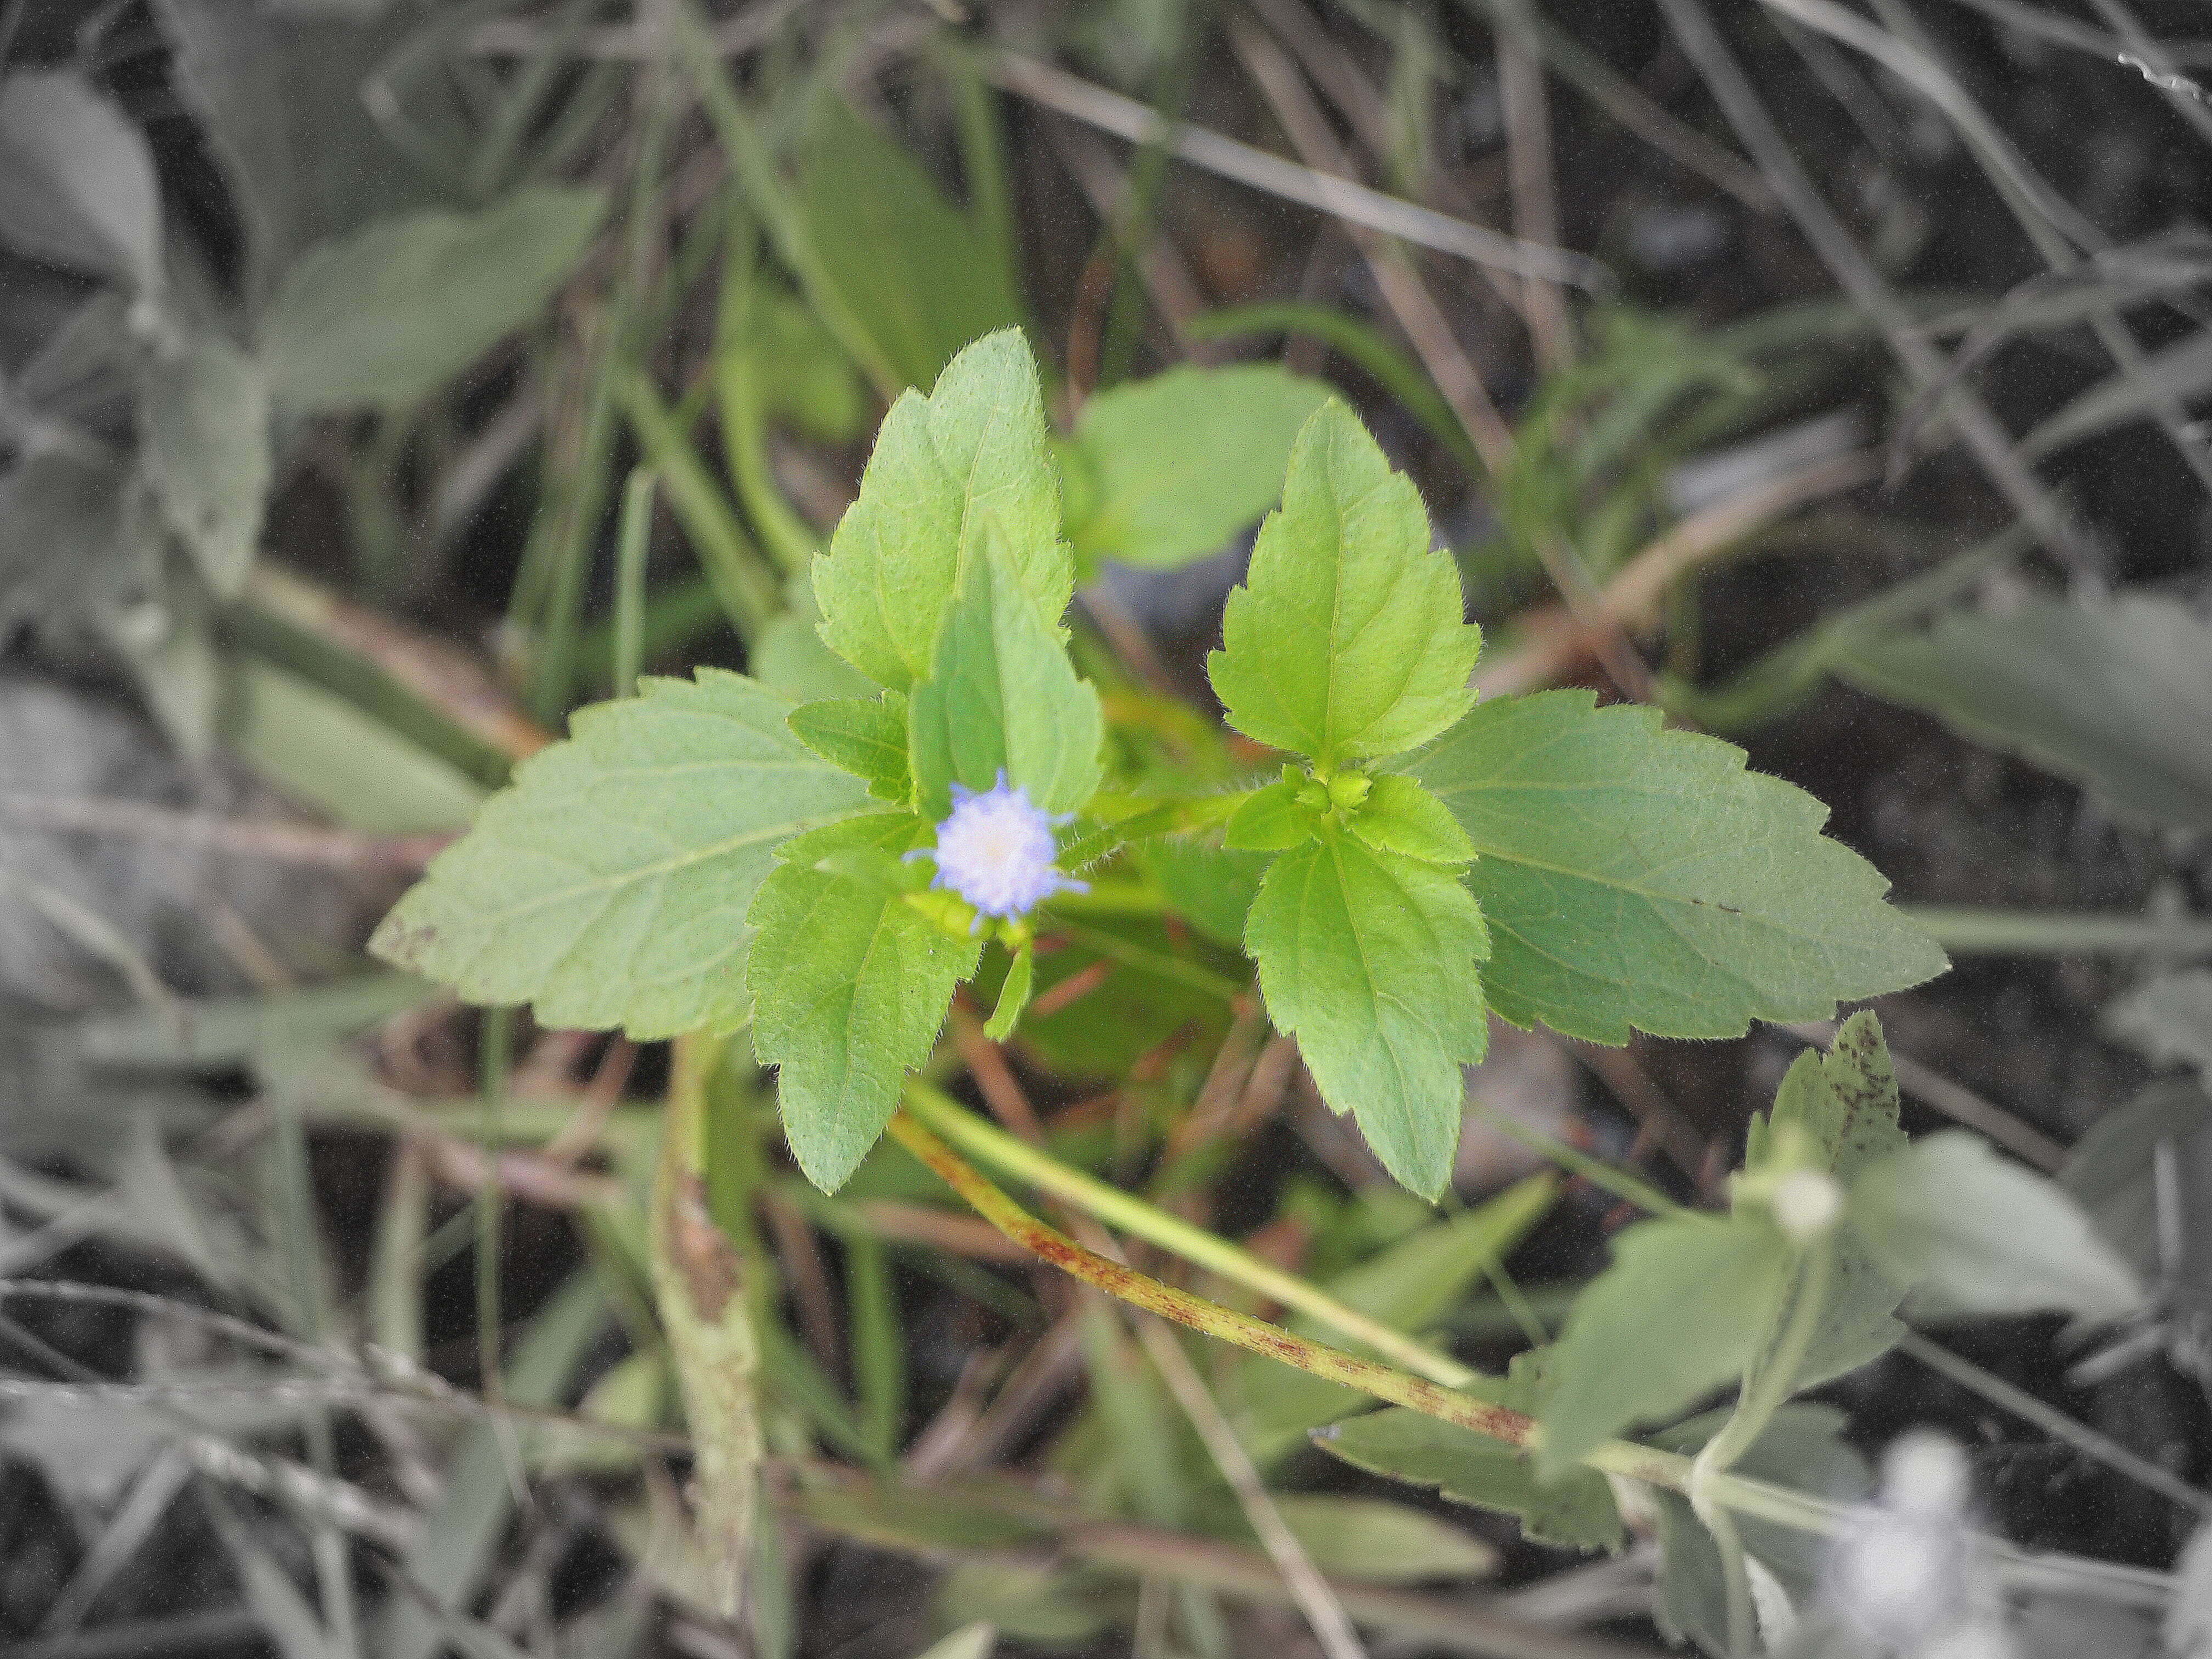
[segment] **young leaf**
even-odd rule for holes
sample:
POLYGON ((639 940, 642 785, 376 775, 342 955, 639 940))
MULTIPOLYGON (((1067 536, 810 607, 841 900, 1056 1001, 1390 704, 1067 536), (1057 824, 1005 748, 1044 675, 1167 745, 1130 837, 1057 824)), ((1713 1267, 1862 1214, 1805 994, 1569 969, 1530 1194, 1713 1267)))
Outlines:
POLYGON ((1668 1420, 1723 1383, 1737 1380, 1773 1328, 1784 1286, 1790 1251, 1772 1223, 1753 1212, 1727 1217, 1686 1212, 1634 1224, 1614 1239, 1612 1264, 1581 1292, 1552 1352, 1549 1392, 1540 1416, 1545 1435, 1536 1456, 1540 1474, 1550 1480, 1595 1445, 1634 1424, 1668 1420))
POLYGON ((885 692, 878 698, 826 700, 801 705, 788 716, 793 732, 811 750, 866 782, 871 793, 890 803, 905 804, 912 790, 908 750, 906 698, 895 692, 885 692))
MULTIPOLYGON (((1437 1489, 1449 1501, 1510 1514, 1519 1519, 1526 1539, 1559 1547, 1618 1552, 1626 1541, 1621 1519, 1604 1474, 1575 1467, 1547 1484, 1537 1480, 1530 1454, 1508 1443, 1397 1407, 1348 1419, 1315 1434, 1315 1443, 1332 1454, 1373 1474, 1437 1489)), ((1507 1377, 1471 1385, 1468 1391, 1517 1411, 1532 1411, 1546 1355, 1540 1351, 1516 1356, 1507 1377)))
POLYGON ((1014 953, 1008 971, 1001 985, 995 1006, 984 1028, 986 1036, 994 1042, 1002 1042, 1011 1036, 1031 995, 1035 975, 1035 952, 1032 942, 1024 940, 1014 953))
POLYGON ((966 566, 980 556, 985 519, 995 520, 1011 554, 1018 582, 1048 622, 1056 623, 1073 592, 1072 555, 1059 538, 1059 507, 1035 362, 1019 331, 1006 329, 975 342, 951 361, 928 398, 910 391, 899 398, 884 421, 855 501, 836 528, 829 553, 815 567, 815 590, 823 615, 823 636, 836 651, 880 684, 902 691, 928 673, 939 628, 966 566))
POLYGON ((1281 507, 1261 526, 1245 585, 1232 592, 1224 615, 1224 648, 1208 654, 1208 674, 1233 726, 1254 739, 1310 757, 1322 768, 1408 750, 1450 726, 1474 702, 1467 681, 1480 647, 1480 630, 1466 623, 1457 573, 1449 553, 1431 550, 1427 516, 1411 482, 1395 472, 1352 410, 1333 399, 1310 418, 1291 453, 1281 507))
POLYGON ((1098 392, 1085 402, 1073 434, 1061 453, 1070 538, 1088 568, 1103 558, 1154 570, 1173 568, 1213 552, 1273 507, 1281 494, 1290 453, 1300 430, 1330 393, 1325 384, 1291 374, 1272 362, 1214 368, 1184 366, 1098 392))
POLYGON ((2077 1206, 2056 1183, 2000 1158, 1975 1135, 1955 1130, 1929 1136, 1866 1169, 1851 1186, 1845 1212, 1850 1231, 1885 1273, 1898 1282, 1931 1293, 1944 1307, 1973 1314, 2012 1314, 2057 1310, 2096 1322, 2119 1319, 2142 1307, 2144 1296, 2132 1271, 2095 1231, 2077 1206))
POLYGON ((1291 776, 1258 789, 1237 808, 1223 829, 1223 845, 1227 850, 1243 852, 1269 852, 1286 850, 1311 838, 1319 823, 1320 811, 1299 799, 1307 781, 1291 776))
POLYGON ((1477 967, 1490 948, 1482 914, 1455 876, 1402 856, 1376 851, 1342 831, 1324 827, 1316 838, 1281 855, 1267 873, 1248 918, 1245 945, 1258 963, 1262 994, 1277 1028, 1292 1033, 1323 1097, 1340 1112, 1349 1109, 1386 1169, 1411 1190, 1433 1200, 1449 1182, 1465 1104, 1461 1066, 1481 1060, 1488 1030, 1477 967))
POLYGON ((1407 768, 1452 810, 1479 854, 1468 876, 1495 933, 1496 951, 1484 975, 1492 1006, 1517 1025, 1541 1022, 1571 1036, 1620 1045, 1637 1029, 1668 1036, 1727 1037, 1741 1035, 1753 1018, 1784 1021, 1831 1017, 1837 1003, 1918 983, 1945 969, 1942 952, 1882 900, 1887 883, 1852 851, 1818 835, 1826 809, 1792 785, 1744 769, 1742 751, 1713 738, 1661 729, 1659 710, 1625 703, 1596 709, 1592 692, 1570 690, 1486 702, 1407 768))
POLYGON ((742 1025, 751 1006, 745 986, 746 910, 781 842, 861 808, 862 786, 803 748, 787 725, 787 706, 751 680, 720 670, 702 669, 696 680, 646 679, 635 697, 583 710, 572 718, 570 738, 539 752, 517 769, 514 784, 487 804, 469 835, 440 855, 371 940, 375 953, 489 1004, 531 1001, 547 1026, 600 1028, 620 1024, 641 1040, 706 1027, 726 1030, 742 1025))
POLYGON ((2009 751, 2093 790, 2130 819, 2147 824, 2212 828, 2212 762, 2192 737, 2212 723, 2212 689, 2202 670, 2212 655, 2212 629, 2176 600, 2129 596, 2110 604, 2079 604, 2038 598, 2004 616, 1948 613, 1921 634, 1868 631, 1849 641, 1838 662, 1843 677, 1875 696, 1928 712, 1966 738, 2009 751))
POLYGON ((1474 846, 1444 805, 1412 778, 1395 774, 1375 777, 1370 793, 1347 821, 1352 833, 1378 851, 1400 854, 1425 863, 1456 869, 1468 864, 1475 857, 1474 846))
POLYGON ((424 211, 375 221, 344 238, 314 247, 287 272, 264 323, 263 345, 277 400, 299 413, 362 406, 398 410, 413 404, 536 313, 591 243, 604 214, 605 198, 598 189, 532 185, 474 212, 424 211))
POLYGON ((747 967, 754 994, 754 1045, 762 1062, 777 1066, 779 1102, 792 1152, 808 1178, 827 1193, 842 1184, 872 1146, 895 1110, 905 1074, 927 1060, 957 984, 975 971, 981 945, 953 938, 913 906, 892 881, 855 869, 856 855, 890 860, 928 839, 926 826, 908 813, 883 813, 848 819, 794 842, 760 887, 748 918, 757 932, 747 967))
POLYGON ((908 734, 910 765, 921 811, 933 822, 951 811, 952 783, 981 792, 993 788, 1001 770, 1036 805, 1052 815, 1073 811, 1086 803, 1100 782, 1103 720, 1097 694, 1076 674, 1065 647, 1026 592, 994 533, 984 553, 972 558, 937 644, 931 675, 913 689, 908 734))
POLYGON ((219 337, 198 334, 180 341, 173 352, 156 352, 143 369, 138 407, 143 436, 142 462, 170 531, 189 549, 204 580, 220 595, 235 595, 254 557, 271 470, 268 391, 258 366, 219 337))

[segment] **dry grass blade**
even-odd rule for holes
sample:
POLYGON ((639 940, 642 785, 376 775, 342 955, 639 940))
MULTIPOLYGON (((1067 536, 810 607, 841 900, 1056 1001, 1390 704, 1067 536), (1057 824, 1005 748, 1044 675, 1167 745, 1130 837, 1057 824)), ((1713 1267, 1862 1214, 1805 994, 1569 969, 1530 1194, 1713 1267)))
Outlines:
POLYGON ((1598 262, 1565 250, 1525 242, 1346 179, 1319 173, 1200 127, 1167 125, 1148 106, 1039 61, 1003 52, 990 59, 989 72, 1007 90, 1136 144, 1159 143, 1186 162, 1261 191, 1479 264, 1593 291, 1608 291, 1613 285, 1610 272, 1598 262))

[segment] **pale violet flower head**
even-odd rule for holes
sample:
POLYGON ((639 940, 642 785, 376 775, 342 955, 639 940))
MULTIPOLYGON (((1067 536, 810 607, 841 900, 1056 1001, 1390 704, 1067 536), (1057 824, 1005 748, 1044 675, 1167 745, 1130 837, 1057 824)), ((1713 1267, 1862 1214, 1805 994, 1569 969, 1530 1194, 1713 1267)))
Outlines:
MULTIPOLYGON (((1915 1430, 1892 1444, 1883 1460, 1880 1501, 1866 1508, 1839 1541, 1831 1565, 1831 1590, 1849 1621, 1896 1650, 1923 1659, 1983 1629, 1984 1565, 1977 1560, 1966 1516, 1972 1486, 1965 1454, 1955 1443, 1936 1434, 1915 1430)), ((1968 1640, 1957 1650, 1961 1656, 1976 1650, 1968 1640)))
POLYGON ((1003 769, 994 788, 981 793, 952 784, 952 812, 937 826, 936 846, 907 856, 932 855, 938 869, 931 885, 951 890, 977 909, 976 928, 986 916, 1008 920, 1022 916, 1058 891, 1088 891, 1088 884, 1066 875, 1054 866, 1058 849, 1053 830, 1069 817, 1054 817, 1030 801, 1024 787, 1010 787, 1003 769))

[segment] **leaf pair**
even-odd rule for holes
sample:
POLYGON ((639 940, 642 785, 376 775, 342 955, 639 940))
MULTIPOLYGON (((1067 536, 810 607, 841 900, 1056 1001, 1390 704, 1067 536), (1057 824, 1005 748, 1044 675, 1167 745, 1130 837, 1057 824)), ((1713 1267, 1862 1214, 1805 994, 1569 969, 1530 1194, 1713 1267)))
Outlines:
POLYGON ((1448 555, 1431 550, 1427 518, 1412 483, 1396 472, 1349 409, 1332 400, 1310 416, 1292 449, 1281 507, 1261 526, 1246 582, 1229 598, 1222 649, 1209 655, 1208 672, 1232 725, 1251 738, 1307 757, 1315 774, 1263 789, 1229 827, 1229 845, 1277 850, 1247 919, 1245 936, 1273 1022, 1292 1034, 1326 1100, 1352 1113, 1384 1165, 1409 1188, 1434 1198, 1449 1181, 1462 1111, 1462 1065, 1481 1059, 1487 1020, 1476 967, 1491 948, 1481 914, 1458 873, 1473 852, 1442 807, 1410 778, 1375 779, 1339 769, 1410 750, 1454 725, 1474 703, 1467 682, 1480 646, 1480 630, 1466 623, 1456 570, 1448 555))

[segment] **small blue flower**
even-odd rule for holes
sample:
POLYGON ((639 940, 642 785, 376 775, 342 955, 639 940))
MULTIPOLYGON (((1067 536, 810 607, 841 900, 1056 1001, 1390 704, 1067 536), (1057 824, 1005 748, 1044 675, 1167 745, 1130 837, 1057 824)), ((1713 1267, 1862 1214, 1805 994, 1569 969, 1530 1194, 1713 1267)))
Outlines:
POLYGON ((1055 818, 1031 802, 1022 787, 1010 787, 1003 768, 993 789, 979 793, 956 783, 950 787, 954 805, 951 814, 937 826, 936 848, 907 854, 908 858, 933 855, 938 869, 932 887, 951 890, 977 910, 976 928, 986 916, 1008 920, 1021 916, 1058 891, 1088 891, 1088 884, 1064 874, 1054 866, 1057 848, 1053 828, 1069 821, 1070 814, 1055 818))

